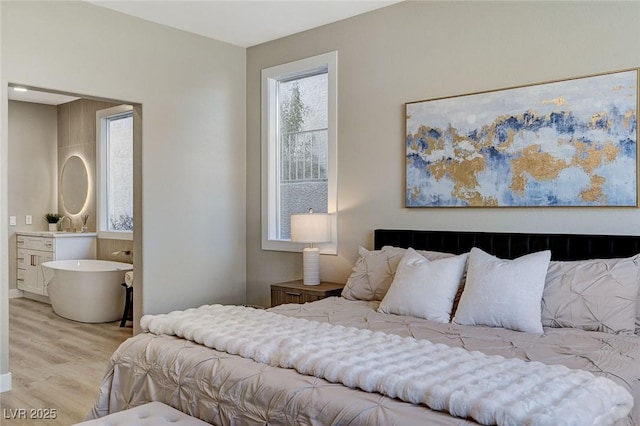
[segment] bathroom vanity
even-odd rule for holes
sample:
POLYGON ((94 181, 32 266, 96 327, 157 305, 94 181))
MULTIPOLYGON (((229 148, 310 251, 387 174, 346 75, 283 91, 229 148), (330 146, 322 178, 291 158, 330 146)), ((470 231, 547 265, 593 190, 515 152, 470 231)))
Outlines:
POLYGON ((40 264, 47 261, 74 259, 96 259, 96 233, 52 232, 41 232, 17 232, 17 288, 24 291, 44 296, 48 296, 45 284, 44 274, 40 264))

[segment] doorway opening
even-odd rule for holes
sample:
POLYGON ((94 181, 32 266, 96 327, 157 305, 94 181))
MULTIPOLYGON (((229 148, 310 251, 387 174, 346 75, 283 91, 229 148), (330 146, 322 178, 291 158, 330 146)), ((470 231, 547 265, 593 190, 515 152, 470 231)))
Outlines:
MULTIPOLYGON (((135 253, 134 246, 140 235, 139 195, 141 186, 139 168, 141 147, 142 105, 134 102, 76 94, 63 91, 43 89, 10 83, 8 87, 7 132, 8 155, 7 182, 8 189, 7 208, 9 219, 7 225, 9 310, 9 371, 13 371, 13 394, 21 392, 15 385, 24 386, 24 381, 20 374, 24 361, 25 348, 14 348, 16 330, 27 326, 18 319, 13 323, 12 313, 36 308, 39 316, 51 317, 51 323, 61 320, 90 340, 93 325, 73 322, 59 317, 51 309, 46 289, 46 277, 37 264, 41 260, 32 253, 26 256, 18 251, 18 235, 49 231, 45 216, 52 213, 65 220, 56 223, 56 231, 63 235, 57 240, 67 242, 82 234, 96 234, 92 257, 99 259, 138 264, 142 253, 135 253), (132 111, 132 148, 129 152, 132 171, 128 175, 132 180, 132 209, 127 222, 133 228, 132 223, 136 218, 137 230, 132 229, 129 235, 110 238, 98 238, 97 151, 96 111, 128 104, 132 111), (26 277, 26 269, 32 266, 35 271, 32 277, 26 277), (35 279, 36 283, 25 284, 25 278, 35 279)), ((97 333, 105 334, 105 327, 114 329, 112 335, 126 338, 133 334, 132 322, 128 322, 120 329, 121 317, 112 323, 96 324, 97 333)), ((60 253, 54 242, 53 248, 43 247, 52 257, 79 256, 78 252, 60 253)), ((49 321, 32 323, 27 327, 46 327, 49 321)), ((82 363, 81 352, 74 355, 69 361, 82 363)), ((3 407, 7 407, 9 394, 2 394, 3 407)), ((123 296, 123 309, 126 289, 117 285, 123 296)), ((42 336, 55 336, 45 332, 42 336)), ((56 362, 64 362, 59 356, 56 362)), ((46 344, 41 351, 46 352, 46 344)))

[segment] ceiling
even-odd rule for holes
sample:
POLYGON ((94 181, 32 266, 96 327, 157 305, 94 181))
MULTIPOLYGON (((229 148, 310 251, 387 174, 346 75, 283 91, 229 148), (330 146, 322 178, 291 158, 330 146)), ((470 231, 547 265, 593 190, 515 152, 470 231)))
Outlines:
POLYGON ((186 0, 130 0, 126 1, 110 0, 84 0, 93 4, 147 20, 243 47, 249 47, 344 19, 396 3, 402 0, 331 0, 327 1, 305 0, 272 1, 268 0, 202 0, 198 1, 186 0))
MULTIPOLYGON (((95 5, 178 29, 246 48, 252 46, 341 20, 396 3, 403 0, 289 0, 282 1, 260 0, 158 0, 83 0, 95 5)), ((32 90, 19 92, 9 87, 9 99, 22 101, 56 105, 78 99, 69 96, 32 90)))
POLYGON ((46 92, 34 90, 22 91, 16 90, 16 88, 11 85, 8 89, 8 100, 14 100, 28 102, 51 105, 57 105, 75 100, 79 98, 62 94, 46 92))

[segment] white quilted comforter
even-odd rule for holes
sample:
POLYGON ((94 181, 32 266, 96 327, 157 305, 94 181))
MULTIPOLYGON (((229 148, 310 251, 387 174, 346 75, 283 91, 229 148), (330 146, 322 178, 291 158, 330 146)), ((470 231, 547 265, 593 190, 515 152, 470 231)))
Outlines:
POLYGON ((321 378, 333 382, 417 404, 423 404, 434 410, 445 411, 462 418, 471 418, 482 424, 517 425, 591 425, 610 424, 629 415, 634 400, 627 390, 607 378, 559 365, 549 365, 482 353, 383 332, 292 318, 257 309, 232 306, 211 305, 168 314, 142 317, 141 326, 154 334, 175 335, 217 350, 276 367, 294 369, 300 373, 321 378))

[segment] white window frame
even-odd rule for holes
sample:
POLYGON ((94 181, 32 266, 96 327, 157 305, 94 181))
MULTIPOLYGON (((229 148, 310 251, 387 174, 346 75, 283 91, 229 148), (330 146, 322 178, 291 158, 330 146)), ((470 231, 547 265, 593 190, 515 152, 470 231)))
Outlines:
POLYGON ((97 193, 96 201, 97 221, 97 228, 98 238, 125 240, 133 240, 133 231, 108 231, 107 221, 108 217, 104 210, 107 205, 107 175, 108 167, 106 163, 108 158, 107 153, 107 119, 120 115, 127 115, 133 113, 133 106, 129 105, 121 105, 114 107, 96 111, 96 155, 97 159, 96 163, 97 171, 96 175, 97 179, 96 185, 97 193))
POLYGON ((332 214, 332 240, 327 243, 315 244, 322 254, 337 254, 337 107, 337 52, 334 51, 312 57, 268 68, 263 69, 261 74, 262 98, 261 108, 262 182, 262 221, 262 250, 301 252, 308 244, 293 243, 288 240, 277 240, 277 219, 278 169, 277 165, 278 157, 278 116, 279 112, 276 86, 278 82, 294 76, 307 74, 314 70, 327 69, 328 79, 328 161, 327 168, 328 200, 327 213, 332 214))

